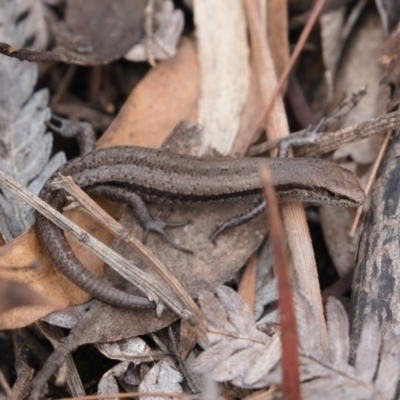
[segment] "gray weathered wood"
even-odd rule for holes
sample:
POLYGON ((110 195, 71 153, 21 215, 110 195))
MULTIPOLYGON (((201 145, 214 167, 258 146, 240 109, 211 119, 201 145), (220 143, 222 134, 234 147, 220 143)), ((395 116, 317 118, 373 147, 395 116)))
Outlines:
POLYGON ((399 249, 400 243, 400 131, 395 131, 379 171, 372 195, 372 203, 367 215, 360 241, 353 284, 353 291, 351 307, 352 352, 356 348, 363 319, 369 313, 376 315, 382 326, 383 333, 392 328, 396 334, 400 333, 400 253, 399 249))

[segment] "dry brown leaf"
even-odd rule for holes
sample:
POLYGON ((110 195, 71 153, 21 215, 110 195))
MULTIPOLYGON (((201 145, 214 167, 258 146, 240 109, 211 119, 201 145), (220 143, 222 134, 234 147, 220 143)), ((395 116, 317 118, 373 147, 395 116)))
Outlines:
POLYGON ((133 145, 158 148, 179 121, 183 119, 197 121, 197 104, 199 93, 199 71, 194 41, 183 37, 179 45, 177 55, 171 59, 161 62, 147 74, 135 88, 127 100, 114 121, 97 143, 100 148, 119 145, 133 145))
MULTIPOLYGON (((88 300, 87 295, 82 291, 71 283, 52 266, 44 255, 41 250, 34 230, 31 228, 8 244, 2 247, 0 255, 0 264, 4 267, 0 269, 0 274, 3 279, 7 279, 22 283, 38 293, 51 299, 55 302, 62 302, 67 305, 73 300, 77 300, 77 302, 83 302, 88 300), (3 268, 8 265, 18 265, 18 268, 3 268), (24 254, 22 261, 18 255, 20 253, 24 254), (7 264, 9 259, 11 259, 11 263, 7 264), (32 264, 37 266, 32 268, 32 264)), ((11 329, 25 326, 35 321, 39 318, 57 309, 57 307, 29 306, 24 306, 5 313, 0 316, 0 325, 2 329, 11 329)))
MULTIPOLYGON (((343 93, 348 95, 357 91, 363 87, 367 87, 367 93, 353 111, 344 116, 341 122, 341 127, 346 127, 366 120, 384 114, 386 109, 388 94, 388 87, 381 85, 382 73, 378 60, 384 41, 384 35, 380 20, 376 13, 370 11, 363 14, 353 33, 344 53, 336 77, 334 89, 334 98, 340 98, 343 93)), ((367 164, 374 161, 380 146, 382 136, 373 136, 373 137, 342 146, 334 153, 334 158, 339 159, 349 157, 358 163, 367 164)))
POLYGON ((52 23, 57 42, 57 46, 51 51, 37 51, 11 46, 6 43, 0 43, 0 53, 23 60, 34 61, 62 61, 66 63, 82 65, 96 65, 106 63, 123 56, 140 38, 143 31, 144 9, 148 0, 137 0, 133 2, 129 0, 115 0, 111 2, 107 0, 88 0, 84 2, 77 0, 68 0, 65 15, 65 20, 58 23, 52 23))
POLYGON ((341 278, 351 271, 354 267, 355 258, 358 245, 359 236, 358 234, 354 237, 350 237, 349 234, 355 215, 354 210, 346 208, 337 209, 337 208, 326 206, 322 206, 319 210, 324 239, 331 258, 337 272, 341 278))
MULTIPOLYGON (((46 307, 33 305, 11 310, 0 316, 0 329, 11 329, 25 326, 59 308, 60 303, 65 305, 80 304, 89 300, 90 296, 72 283, 53 266, 43 252, 38 241, 34 228, 32 227, 21 235, 0 249, 0 277, 27 285, 29 288, 54 301, 55 305, 46 307)), ((79 212, 74 212, 75 216, 74 220, 90 233, 106 243, 111 243, 111 235, 85 215, 79 212)), ((71 242, 72 246, 79 259, 94 273, 100 274, 103 263, 81 245, 71 242)))
MULTIPOLYGON (((207 207, 196 206, 177 208, 168 219, 172 221, 179 221, 192 220, 190 224, 180 229, 170 230, 172 236, 181 246, 193 250, 194 254, 186 254, 174 248, 163 238, 158 235, 150 234, 147 240, 146 245, 157 252, 169 271, 176 276, 190 295, 196 298, 200 290, 214 290, 223 283, 233 278, 235 273, 245 262, 250 255, 257 249, 265 234, 265 216, 260 216, 239 229, 234 229, 219 237, 215 246, 209 241, 208 237, 219 221, 223 221, 239 213, 240 207, 225 207, 217 205, 207 205, 207 207)), ((143 232, 130 212, 123 217, 123 223, 133 232, 136 237, 140 237, 143 232)), ((125 257, 135 261, 136 257, 132 247, 122 242, 117 250, 125 257)), ((156 215, 158 211, 167 212, 169 208, 156 205, 150 207, 151 214, 156 215)), ((247 207, 241 207, 242 212, 247 207)), ((152 273, 151 269, 146 272, 152 273)))
POLYGON ((142 37, 147 0, 137 0, 133 2, 129 0, 115 0, 111 2, 107 0, 87 0, 83 2, 79 0, 66 0, 65 25, 55 26, 55 33, 58 42, 54 52, 80 60, 86 65, 102 64, 123 56, 142 37), (59 34, 63 29, 67 30, 73 37, 59 34), (84 51, 79 47, 84 47, 84 51))
POLYGON ((24 284, 7 280, 0 279, 0 316, 4 313, 18 307, 35 305, 62 308, 67 305, 61 303, 57 304, 52 300, 32 290, 24 284))

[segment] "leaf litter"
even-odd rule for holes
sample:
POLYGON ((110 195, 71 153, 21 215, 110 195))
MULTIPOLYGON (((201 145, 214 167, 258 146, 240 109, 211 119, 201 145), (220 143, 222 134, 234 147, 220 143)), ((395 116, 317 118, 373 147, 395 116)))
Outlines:
MULTIPOLYGON (((330 297, 326 309, 329 338, 329 351, 323 351, 316 341, 312 341, 315 324, 309 311, 310 305, 303 295, 296 295, 295 300, 300 342, 299 347, 302 395, 308 399, 319 399, 323 396, 329 399, 334 399, 340 396, 353 399, 392 399, 395 394, 400 371, 391 368, 400 361, 400 338, 392 332, 381 338, 379 324, 375 317, 370 316, 365 319, 355 361, 350 364, 350 340, 348 315, 339 300, 330 297)), ((271 336, 259 330, 250 310, 233 289, 223 286, 216 291, 216 296, 208 292, 201 293, 199 303, 209 322, 209 331, 210 347, 196 358, 193 369, 199 373, 210 373, 213 380, 220 382, 230 382, 235 385, 246 388, 260 388, 280 382, 280 336, 278 331, 271 336)))
MULTIPOLYGON (((4 88, 0 102, 0 168, 36 193, 52 171, 65 160, 63 153, 53 153, 53 139, 44 125, 50 116, 48 89, 37 89, 38 70, 36 65, 14 59, 61 60, 82 65, 102 65, 123 56, 136 60, 162 59, 175 53, 177 57, 157 63, 131 92, 114 121, 98 145, 130 145, 160 146, 180 119, 197 121, 204 80, 203 58, 197 62, 198 50, 191 35, 177 42, 183 27, 183 15, 188 16, 194 9, 175 9, 170 1, 116 2, 89 1, 85 2, 31 1, 0 2, 0 51, 11 57, 0 57, 0 85, 4 88), (115 27, 115 36, 107 35, 110 28, 115 27), (153 4, 155 14, 146 14, 153 4), (126 55, 134 44, 133 55, 126 55)), ((195 221, 182 233, 176 231, 177 240, 194 247, 195 257, 186 257, 170 249, 160 238, 150 237, 148 245, 158 250, 169 268, 198 302, 208 321, 207 341, 201 339, 195 347, 195 329, 184 329, 186 322, 178 329, 175 315, 167 310, 162 313, 122 310, 93 301, 90 309, 67 309, 47 316, 45 320, 72 330, 65 342, 69 351, 88 343, 95 343, 106 357, 123 361, 98 378, 98 392, 111 395, 123 391, 164 392, 178 393, 201 390, 202 385, 192 383, 203 378, 205 387, 208 379, 231 385, 231 393, 242 399, 237 389, 263 389, 274 384, 279 395, 282 374, 280 332, 277 324, 276 283, 268 268, 261 275, 256 298, 256 317, 232 288, 220 285, 228 281, 234 286, 239 280, 237 271, 260 245, 264 236, 264 221, 260 219, 221 238, 215 249, 205 239, 217 222, 235 214, 234 208, 210 208, 206 210, 188 209, 174 210, 173 218, 185 217, 195 221), (168 337, 167 346, 156 339, 158 335, 168 337)), ((327 344, 325 349, 316 333, 320 328, 314 318, 315 307, 304 293, 295 292, 296 317, 299 342, 301 393, 303 398, 395 399, 399 375, 399 339, 392 329, 382 331, 376 317, 369 315, 364 320, 359 340, 353 343, 349 334, 351 322, 345 309, 338 300, 330 298, 326 306, 327 344)), ((13 286, 17 301, 0 316, 0 326, 9 329, 25 326, 59 307, 62 301, 78 305, 89 298, 73 287, 46 261, 34 239, 32 230, 4 247, 0 255, 1 296, 13 286), (2 280, 11 278, 28 286, 25 297, 18 294, 23 286, 2 280), (42 307, 46 302, 48 293, 51 298, 46 310, 42 307)), ((324 95, 332 104, 313 105, 317 114, 327 112, 339 94, 335 79, 340 68, 354 72, 357 68, 347 66, 350 56, 343 56, 343 49, 357 27, 355 21, 361 17, 366 3, 360 0, 354 8, 339 8, 321 18, 323 52, 328 90, 324 95), (338 40, 331 31, 329 23, 335 25, 336 33, 347 30, 338 40)), ((10 239, 24 231, 32 221, 32 211, 3 192, 0 201, 10 239)), ((242 135, 251 125, 263 106, 261 97, 250 99, 250 93, 246 100, 247 111, 228 116, 242 135)), ((187 130, 166 140, 174 151, 195 153, 202 147, 201 140, 187 130)), ((22 398, 28 395, 32 374, 20 361, 17 368, 18 379, 11 393, 22 398)), ((384 29, 392 26, 396 13, 385 14, 390 6, 378 1, 384 29)), ((338 153, 365 163, 366 159, 356 143, 351 153, 338 153)), ((395 71, 396 57, 393 48, 383 59, 395 71)), ((254 65, 250 65, 251 84, 247 82, 251 92, 257 84, 254 65)), ((136 290, 108 272, 108 276, 127 290, 136 290)), ((101 269, 90 254, 86 260, 89 268, 101 269)), ((312 86, 308 72, 303 72, 303 87, 312 86)), ((207 29, 207 24, 197 20, 195 30, 207 29)), ((41 71, 41 88, 48 76, 57 76, 41 71)), ((96 106, 100 116, 104 112, 99 105, 108 103, 102 99, 96 106)), ((92 74, 92 90, 96 90, 96 77, 92 74)), ((7 296, 2 303, 8 308, 11 297, 7 296)), ((379 31, 379 20, 375 13, 375 29, 379 31)), ((66 383, 72 394, 78 395, 73 386, 66 383)), ((328 1, 327 11, 338 6, 328 1)), ((218 390, 214 388, 212 398, 219 398, 218 390)), ((276 61, 280 66, 288 63, 286 59, 276 61)), ((88 222, 89 231, 95 230, 93 222, 88 222)), ((375 99, 379 98, 372 89, 369 94, 375 99)), ((238 55, 249 50, 236 48, 238 55)), ((192 7, 200 14, 196 0, 192 7)), ((371 58, 369 51, 364 48, 367 59, 371 58)), ((61 344, 55 352, 63 353, 61 344)), ((125 216, 130 226, 134 221, 125 216)))

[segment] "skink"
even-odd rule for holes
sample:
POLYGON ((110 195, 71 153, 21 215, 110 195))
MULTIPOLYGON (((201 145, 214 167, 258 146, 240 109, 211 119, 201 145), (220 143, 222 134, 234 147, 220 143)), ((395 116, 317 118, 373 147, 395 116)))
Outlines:
MULTIPOLYGON (((246 222, 260 212, 264 206, 261 194, 261 184, 259 176, 259 163, 266 163, 271 171, 279 201, 297 201, 326 204, 336 206, 356 207, 364 202, 365 195, 353 173, 333 163, 319 159, 303 158, 246 158, 242 159, 220 158, 202 158, 146 148, 121 146, 97 150, 66 163, 46 182, 40 194, 41 198, 61 212, 67 201, 64 191, 52 189, 51 182, 60 173, 66 176, 70 175, 80 187, 90 192, 99 193, 115 201, 127 202, 132 206, 137 217, 144 230, 153 230, 160 233, 173 243, 163 229, 168 225, 152 219, 142 199, 150 202, 179 203, 249 202, 254 206, 248 213, 230 220, 217 230, 212 239, 224 229, 246 222)), ((128 294, 117 289, 104 280, 93 275, 82 265, 73 253, 62 231, 37 212, 36 217, 36 228, 40 242, 54 264, 68 279, 97 299, 118 306, 128 308, 151 307, 155 304, 146 299, 128 294)))

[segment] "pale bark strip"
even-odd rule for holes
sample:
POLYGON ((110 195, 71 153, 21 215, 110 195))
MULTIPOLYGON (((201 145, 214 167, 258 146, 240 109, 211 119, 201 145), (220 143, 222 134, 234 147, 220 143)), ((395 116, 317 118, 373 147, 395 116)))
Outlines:
POLYGON ((199 123, 204 126, 204 143, 203 152, 209 147, 213 148, 224 154, 229 154, 240 125, 240 118, 247 96, 250 78, 249 53, 245 17, 242 2, 234 0, 194 0, 196 31, 198 42, 198 52, 201 70, 201 98, 199 104, 199 123))
MULTIPOLYGON (((313 250, 303 207, 297 203, 289 203, 281 205, 282 215, 298 285, 301 292, 305 293, 313 306, 314 316, 317 328, 315 333, 318 334, 322 348, 326 349, 328 345, 328 340, 325 320, 323 312, 322 302, 313 250)), ((257 11, 257 2, 253 0, 244 0, 252 42, 252 51, 254 55, 261 88, 265 104, 269 103, 269 98, 273 92, 278 82, 270 50, 266 41, 262 39, 264 35, 257 11)), ((269 141, 289 135, 289 128, 282 98, 278 95, 266 120, 266 128, 269 141)))

